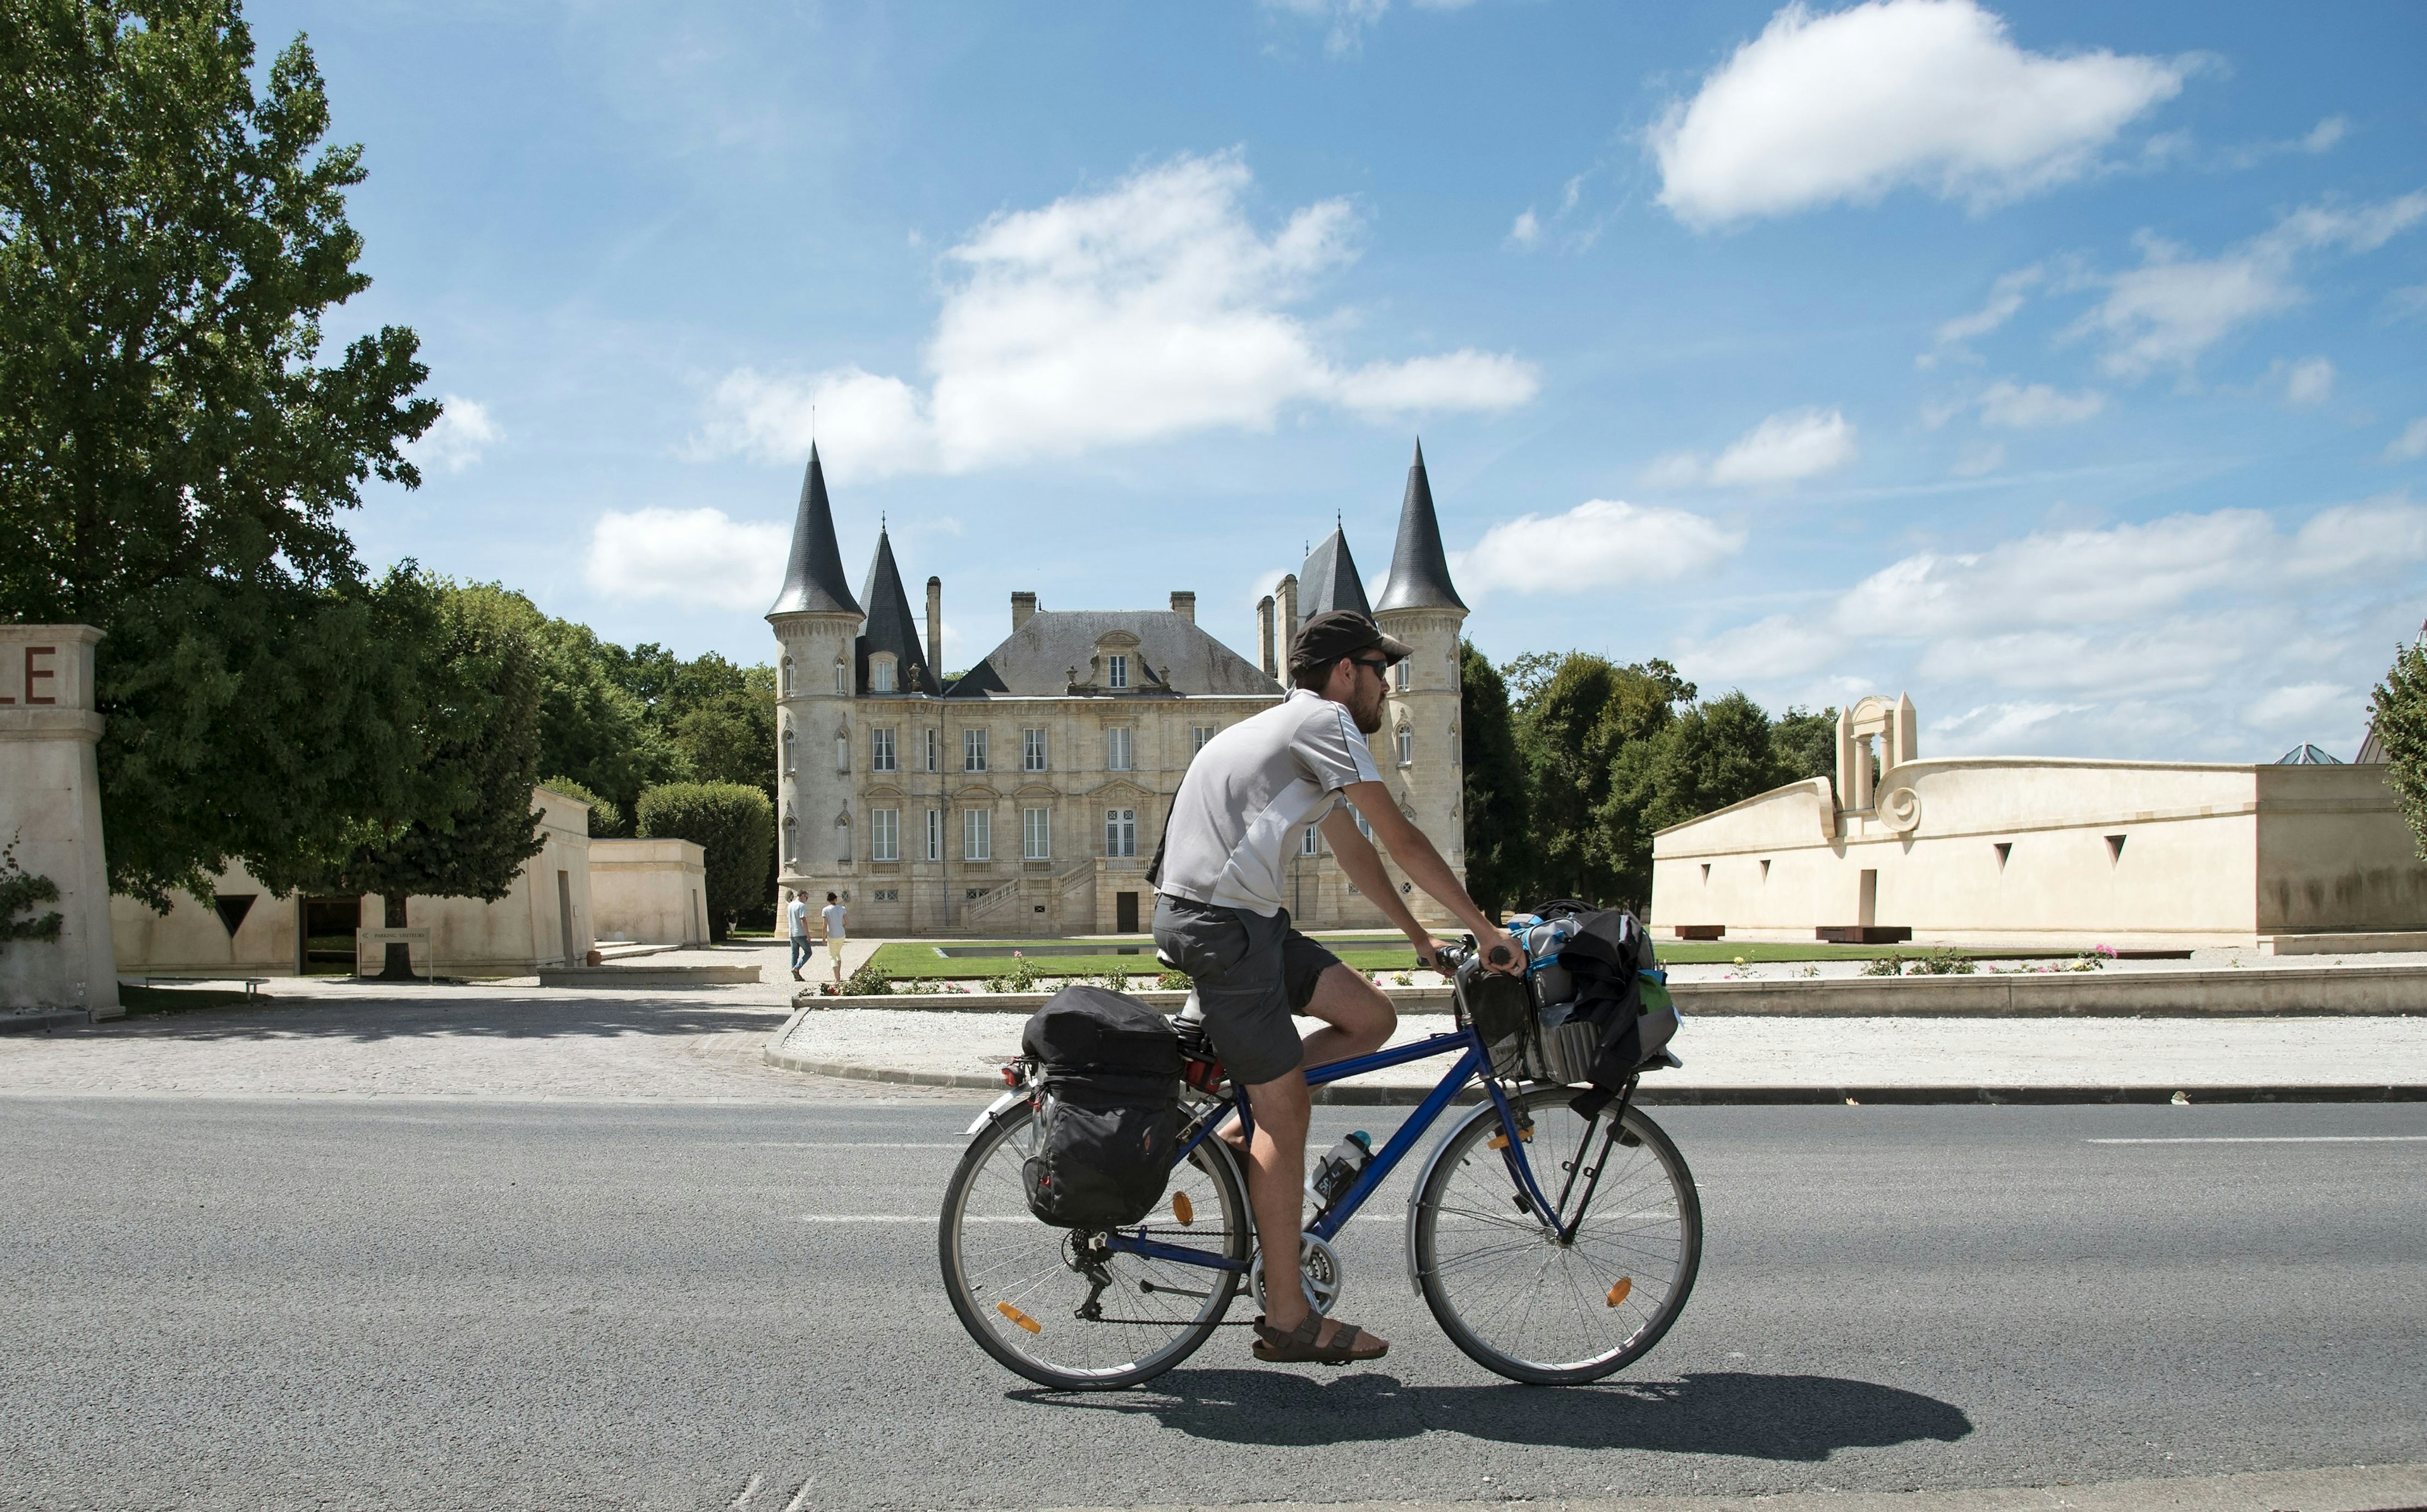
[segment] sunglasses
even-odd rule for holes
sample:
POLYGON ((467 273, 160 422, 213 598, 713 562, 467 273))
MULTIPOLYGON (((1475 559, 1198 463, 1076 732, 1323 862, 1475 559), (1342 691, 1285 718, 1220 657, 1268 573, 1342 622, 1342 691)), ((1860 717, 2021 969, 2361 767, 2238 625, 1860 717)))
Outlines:
POLYGON ((1391 662, 1386 658, 1371 658, 1360 657, 1351 657, 1346 658, 1358 665, 1370 669, 1376 675, 1386 679, 1391 662))

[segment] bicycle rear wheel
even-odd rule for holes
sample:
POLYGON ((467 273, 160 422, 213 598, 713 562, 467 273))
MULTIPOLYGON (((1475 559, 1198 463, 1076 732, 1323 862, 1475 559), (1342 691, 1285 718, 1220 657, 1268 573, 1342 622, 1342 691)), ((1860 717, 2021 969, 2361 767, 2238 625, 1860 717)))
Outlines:
MULTIPOLYGON (((1698 1272, 1702 1237, 1699 1197, 1684 1160, 1665 1132, 1637 1108, 1627 1109, 1617 1142, 1605 1143, 1611 1113, 1588 1123, 1568 1106, 1574 1089, 1540 1085, 1511 1100, 1535 1129, 1525 1151, 1537 1183, 1553 1201, 1560 1201, 1573 1166, 1602 1168, 1573 1243, 1563 1244, 1533 1215, 1504 1153, 1491 1145, 1503 1130, 1494 1106, 1482 1103, 1445 1138, 1418 1193, 1412 1239, 1422 1294, 1449 1339, 1478 1364, 1511 1379, 1537 1384, 1575 1384, 1605 1377, 1653 1348, 1681 1312, 1698 1272)), ((1578 1169, 1564 1207, 1572 1214, 1592 1177, 1578 1169)))
POLYGON ((1242 1283, 1252 1246, 1252 1225, 1240 1174, 1226 1144, 1209 1137, 1177 1168, 1159 1210, 1135 1230, 1168 1244, 1216 1253, 1243 1267, 1232 1272, 1093 1247, 1090 1235, 1039 1223, 1028 1209, 1020 1168, 1034 1149, 1037 1129, 1033 1107, 1022 1102, 1001 1114, 977 1135, 948 1186, 937 1236, 944 1281, 955 1313, 975 1341, 1005 1367, 1041 1385, 1061 1390, 1103 1390, 1135 1385, 1179 1364, 1211 1337, 1242 1283))

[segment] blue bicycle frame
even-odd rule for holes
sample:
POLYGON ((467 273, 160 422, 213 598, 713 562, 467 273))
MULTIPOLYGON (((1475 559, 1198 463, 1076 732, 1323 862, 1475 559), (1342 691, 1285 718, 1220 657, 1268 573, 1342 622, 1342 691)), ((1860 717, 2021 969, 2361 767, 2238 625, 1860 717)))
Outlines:
MULTIPOLYGON (((1339 1232, 1464 1089, 1489 1064, 1488 1049, 1472 1024, 1462 1024, 1457 1032, 1312 1068, 1304 1073, 1311 1087, 1437 1056, 1458 1053, 1456 1064, 1366 1164, 1355 1182, 1304 1231, 1328 1242, 1339 1232)), ((1532 1204, 1537 1222, 1556 1217, 1556 1206, 1545 1198, 1530 1168, 1509 1103, 1499 1082, 1487 1076, 1481 1080, 1507 1138, 1503 1153, 1515 1180, 1532 1204)), ((1170 1244, 1145 1237, 1142 1231, 1116 1230, 1103 1236, 1106 1248, 1215 1270, 1244 1273, 1248 1265, 1208 1251, 1170 1244)), ((1205 1112, 1174 1161, 1177 1167, 1235 1111, 1246 1131, 1252 1132, 1253 1117, 1245 1090, 1234 1088, 1229 1099, 1205 1112)))

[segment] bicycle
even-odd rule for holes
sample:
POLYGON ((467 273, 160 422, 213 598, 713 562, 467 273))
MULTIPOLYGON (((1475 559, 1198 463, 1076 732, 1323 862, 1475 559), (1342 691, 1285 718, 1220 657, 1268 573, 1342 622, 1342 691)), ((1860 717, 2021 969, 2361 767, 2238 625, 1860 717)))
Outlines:
MULTIPOLYGON (((1345 1278, 1331 1242, 1472 1081, 1487 1094, 1434 1146, 1415 1179, 1406 1224, 1409 1280, 1451 1341, 1484 1368, 1525 1384, 1578 1384, 1604 1378, 1652 1350, 1682 1312, 1699 1268, 1702 1234, 1699 1196, 1682 1153, 1633 1100, 1637 1081, 1586 1114, 1572 1087, 1495 1074, 1491 1048, 1461 1009, 1454 1032, 1308 1070, 1311 1086, 1439 1056, 1458 1057, 1441 1081, 1301 1236, 1300 1275, 1315 1310, 1328 1313, 1345 1278), (1559 1152, 1555 1201, 1528 1151, 1559 1152)), ((1147 1381, 1184 1361, 1210 1338, 1242 1288, 1261 1292, 1262 1273, 1243 1172, 1218 1128, 1232 1114, 1253 1129, 1246 1093, 1220 1081, 1201 1044, 1192 1049, 1182 1130, 1171 1184, 1157 1212, 1139 1225, 1093 1233, 1047 1226, 1029 1213, 1019 1167, 1035 1148, 1034 1067, 1005 1072, 1016 1083, 969 1127, 974 1138, 947 1187, 937 1240, 946 1289, 962 1325, 993 1358, 1027 1379, 1055 1390, 1113 1390, 1147 1381)), ((1680 1065, 1665 1052, 1649 1065, 1680 1065)))

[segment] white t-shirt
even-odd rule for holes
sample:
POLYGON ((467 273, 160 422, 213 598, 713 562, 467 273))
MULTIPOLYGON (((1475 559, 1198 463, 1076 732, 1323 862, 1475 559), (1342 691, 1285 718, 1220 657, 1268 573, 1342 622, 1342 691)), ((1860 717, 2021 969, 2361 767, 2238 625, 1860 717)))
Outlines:
POLYGON ((1195 756, 1175 798, 1165 838, 1159 891, 1204 903, 1238 908, 1269 918, 1282 908, 1285 854, 1301 825, 1318 821, 1337 806, 1339 790, 1355 782, 1380 780, 1371 752, 1345 707, 1300 688, 1280 704, 1220 732, 1195 756))
POLYGON ((792 936, 806 937, 807 906, 805 901, 796 896, 788 906, 789 931, 792 936))
POLYGON ((845 923, 845 907, 839 903, 829 903, 820 910, 828 940, 839 940, 846 937, 845 923))

